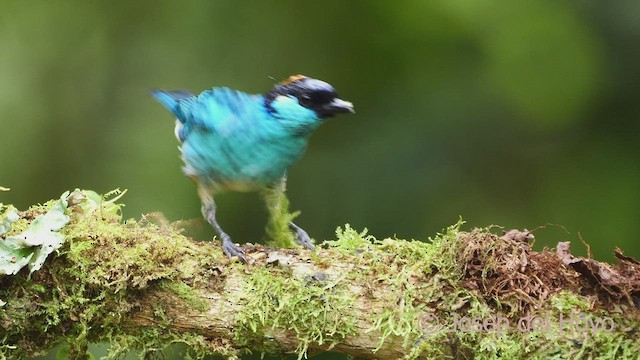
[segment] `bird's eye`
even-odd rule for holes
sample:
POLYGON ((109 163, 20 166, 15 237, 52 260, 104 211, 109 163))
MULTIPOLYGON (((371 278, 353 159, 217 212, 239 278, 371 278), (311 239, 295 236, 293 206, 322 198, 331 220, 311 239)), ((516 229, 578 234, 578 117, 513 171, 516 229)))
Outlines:
POLYGON ((332 92, 326 91, 310 91, 312 92, 307 92, 299 94, 298 97, 299 103, 303 106, 309 108, 316 108, 321 106, 329 102, 338 96, 332 92))
POLYGON ((319 104, 323 104, 330 101, 333 97, 332 93, 327 92, 323 91, 321 92, 315 92, 311 94, 311 99, 314 103, 319 104))
POLYGON ((299 101, 303 106, 307 107, 313 103, 313 100, 311 95, 307 93, 303 94, 299 97, 299 101))

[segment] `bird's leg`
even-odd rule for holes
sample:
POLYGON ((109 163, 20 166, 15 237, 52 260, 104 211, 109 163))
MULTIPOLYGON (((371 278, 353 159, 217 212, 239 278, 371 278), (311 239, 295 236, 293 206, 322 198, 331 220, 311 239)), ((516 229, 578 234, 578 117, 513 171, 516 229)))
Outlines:
POLYGON ((211 192, 205 187, 198 183, 198 193, 202 203, 201 208, 203 216, 214 228, 218 234, 222 242, 222 252, 230 259, 235 255, 245 263, 248 263, 244 255, 244 250, 233 243, 229 235, 224 232, 218 223, 215 216, 216 210, 216 206, 211 192))
POLYGON ((315 247, 306 231, 301 228, 291 221, 289 222, 289 226, 296 234, 296 242, 304 248, 307 249, 314 250, 315 247))
POLYGON ((276 246, 281 247, 293 247, 293 240, 300 245, 307 249, 315 249, 308 234, 301 228, 291 221, 297 216, 299 212, 289 213, 289 203, 285 194, 286 186, 286 176, 283 176, 279 181, 266 188, 262 193, 265 202, 270 216, 269 223, 267 226, 268 235, 274 240, 276 246), (291 230, 295 231, 295 236, 292 236, 291 230))

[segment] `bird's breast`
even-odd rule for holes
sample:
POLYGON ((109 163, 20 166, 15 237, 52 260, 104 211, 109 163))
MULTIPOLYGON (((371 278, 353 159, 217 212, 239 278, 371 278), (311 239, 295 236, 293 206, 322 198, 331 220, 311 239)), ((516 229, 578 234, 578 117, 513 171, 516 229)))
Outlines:
POLYGON ((216 184, 223 188, 236 191, 249 191, 274 182, 281 178, 289 167, 302 156, 307 144, 307 138, 274 129, 264 128, 254 126, 222 133, 205 131, 197 132, 192 132, 182 146, 182 157, 185 163, 185 173, 216 184))

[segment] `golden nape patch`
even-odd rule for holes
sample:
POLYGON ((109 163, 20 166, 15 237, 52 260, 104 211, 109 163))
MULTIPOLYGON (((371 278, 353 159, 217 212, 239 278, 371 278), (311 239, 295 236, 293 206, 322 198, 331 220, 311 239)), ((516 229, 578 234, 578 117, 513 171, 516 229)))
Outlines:
POLYGON ((306 76, 299 74, 297 75, 293 75, 288 78, 280 83, 282 85, 287 85, 293 82, 306 78, 306 76))

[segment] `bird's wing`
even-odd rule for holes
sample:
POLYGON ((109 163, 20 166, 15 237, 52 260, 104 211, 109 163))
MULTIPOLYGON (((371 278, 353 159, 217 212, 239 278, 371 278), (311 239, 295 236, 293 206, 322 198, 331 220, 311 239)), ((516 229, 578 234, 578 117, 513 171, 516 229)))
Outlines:
POLYGON ((151 91, 154 98, 177 117, 180 118, 179 107, 179 103, 183 100, 185 100, 195 96, 187 91, 180 90, 176 91, 168 91, 160 90, 156 89, 151 91))
POLYGON ((241 126, 249 121, 260 112, 263 103, 260 96, 251 95, 238 91, 226 88, 216 88, 202 92, 199 96, 180 101, 179 106, 181 112, 183 116, 181 120, 191 129, 197 129, 221 133, 225 133, 237 126, 241 126))
POLYGON ((192 131, 215 132, 224 135, 229 133, 240 127, 248 125, 263 112, 263 97, 259 95, 252 95, 227 88, 214 88, 203 92, 199 96, 194 96, 187 92, 181 91, 167 91, 157 90, 153 92, 154 97, 177 117, 176 134, 182 143, 192 131))

